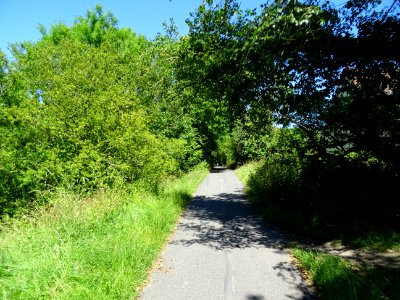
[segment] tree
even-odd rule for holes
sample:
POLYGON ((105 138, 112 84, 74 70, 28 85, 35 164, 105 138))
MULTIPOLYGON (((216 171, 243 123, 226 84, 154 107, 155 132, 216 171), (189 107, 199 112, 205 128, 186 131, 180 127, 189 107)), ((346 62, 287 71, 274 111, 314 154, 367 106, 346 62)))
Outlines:
MULTIPOLYGON (((260 144, 266 136, 250 134, 252 128, 259 129, 276 125, 295 129, 297 138, 281 141, 274 146, 276 151, 271 154, 268 137, 264 146, 266 158, 265 167, 257 175, 255 189, 260 191, 259 195, 276 195, 268 200, 279 206, 300 210, 311 220, 313 213, 328 223, 343 220, 348 225, 361 219, 368 224, 396 224, 396 214, 400 209, 398 203, 391 201, 390 193, 398 193, 400 162, 400 124, 399 73, 400 69, 399 46, 399 11, 395 9, 395 0, 389 8, 379 9, 377 1, 349 1, 339 9, 328 2, 310 1, 270 1, 257 10, 243 12, 236 0, 216 1, 205 1, 188 21, 189 35, 183 39, 184 47, 180 55, 179 79, 214 103, 227 103, 228 114, 242 121, 236 130, 242 137, 251 136, 260 144), (283 197, 278 196, 285 189, 292 192, 283 197), (265 189, 259 189, 266 182, 265 189), (294 172, 286 172, 293 167, 294 172)), ((243 142, 252 140, 243 138, 237 145, 242 147, 243 142)))
POLYGON ((221 1, 216 4, 212 1, 206 1, 196 12, 188 22, 190 29, 189 35, 185 40, 186 48, 181 54, 182 64, 180 76, 199 92, 205 93, 217 101, 227 100, 233 116, 252 115, 265 124, 273 120, 285 126, 292 124, 307 133, 313 148, 324 157, 335 149, 335 153, 344 155, 350 151, 366 151, 385 160, 398 156, 398 123, 394 116, 398 114, 398 82, 399 62, 398 51, 385 51, 385 49, 398 49, 398 17, 388 11, 374 12, 375 1, 367 1, 373 8, 359 6, 358 2, 349 2, 341 11, 328 4, 320 5, 316 2, 278 1, 263 6, 262 12, 257 15, 255 11, 242 12, 235 1, 221 1), (344 119, 349 120, 348 114, 353 115, 360 120, 349 127, 344 119), (350 145, 352 150, 343 150, 350 145), (344 115, 340 119, 338 113, 344 115), (369 101, 363 95, 368 95, 369 101))
POLYGON ((171 120, 162 120, 164 107, 169 109, 168 114, 172 116, 172 108, 179 106, 172 101, 176 97, 171 79, 171 63, 165 61, 172 56, 173 43, 153 43, 127 29, 118 29, 111 14, 105 15, 99 6, 95 11, 89 11, 86 18, 79 18, 71 28, 61 24, 53 25, 48 34, 42 29, 43 38, 36 43, 20 43, 13 46, 15 61, 10 65, 1 57, 2 66, 0 74, 1 91, 0 114, 1 160, 0 173, 5 184, 0 190, 1 214, 14 212, 16 208, 25 206, 36 198, 38 194, 62 186, 83 191, 92 191, 100 187, 141 180, 156 184, 162 178, 191 167, 201 159, 197 150, 195 141, 189 144, 190 126, 184 123, 191 119, 184 118, 180 124, 183 132, 173 135, 167 127, 171 120))

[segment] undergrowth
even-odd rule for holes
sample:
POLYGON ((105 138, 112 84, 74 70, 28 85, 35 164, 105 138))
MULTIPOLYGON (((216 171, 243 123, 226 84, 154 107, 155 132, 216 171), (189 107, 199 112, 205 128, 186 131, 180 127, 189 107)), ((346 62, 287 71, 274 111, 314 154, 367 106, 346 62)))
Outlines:
MULTIPOLYGON (((392 228, 383 226, 381 227, 370 227, 364 222, 355 219, 349 222, 340 222, 341 214, 334 207, 329 211, 327 208, 325 213, 318 213, 318 211, 311 212, 301 207, 301 201, 296 202, 297 197, 295 193, 291 193, 286 186, 293 186, 287 182, 283 184, 279 180, 279 176, 283 173, 272 168, 267 168, 260 162, 256 163, 250 163, 240 167, 235 171, 238 176, 246 186, 245 191, 247 196, 268 222, 294 234, 323 241, 328 241, 337 240, 344 244, 352 247, 384 252, 389 250, 400 251, 400 236, 399 232, 392 228), (289 194, 291 200, 284 203, 289 194)), ((322 204, 326 195, 318 195, 322 204)), ((341 210, 345 210, 348 206, 342 205, 341 210)))
POLYGON ((0 294, 2 299, 129 299, 138 297, 139 289, 146 277, 147 272, 174 227, 176 220, 195 189, 207 173, 207 168, 203 165, 179 179, 171 181, 157 192, 142 185, 134 185, 124 186, 117 189, 102 190, 91 196, 83 196, 60 190, 53 197, 50 204, 25 217, 5 220, 1 226, 0 239, 0 294))

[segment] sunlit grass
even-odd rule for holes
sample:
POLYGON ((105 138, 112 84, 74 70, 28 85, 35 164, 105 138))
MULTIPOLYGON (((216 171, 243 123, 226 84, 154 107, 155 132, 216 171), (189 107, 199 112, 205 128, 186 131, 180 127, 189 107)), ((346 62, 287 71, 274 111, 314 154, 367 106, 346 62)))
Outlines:
POLYGON ((136 297, 149 269, 171 231, 187 200, 207 173, 207 169, 203 166, 178 180, 172 181, 157 193, 135 185, 118 189, 101 191, 89 197, 83 197, 60 190, 49 206, 38 210, 29 217, 11 220, 1 226, 0 241, 0 294, 2 299, 131 299, 136 297))
POLYGON ((392 230, 381 232, 372 232, 356 238, 350 241, 351 245, 369 250, 372 250, 384 252, 390 250, 400 252, 400 234, 392 230))
POLYGON ((262 165, 262 161, 253 161, 241 166, 235 170, 235 173, 242 182, 246 184, 251 175, 255 173, 257 168, 261 166, 262 165))
POLYGON ((368 267, 366 268, 356 267, 346 260, 333 255, 324 254, 314 251, 295 248, 291 251, 299 263, 301 268, 306 271, 309 277, 313 283, 317 292, 321 299, 333 300, 348 299, 400 299, 400 270, 377 267, 368 267))

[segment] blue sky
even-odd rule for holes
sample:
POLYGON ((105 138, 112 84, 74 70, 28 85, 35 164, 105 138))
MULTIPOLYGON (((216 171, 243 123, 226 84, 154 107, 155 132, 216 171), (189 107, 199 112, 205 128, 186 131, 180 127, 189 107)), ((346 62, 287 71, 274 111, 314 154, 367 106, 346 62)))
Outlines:
MULTIPOLYGON (((103 6, 104 11, 111 11, 118 20, 120 27, 129 27, 137 33, 142 34, 151 39, 155 37, 157 33, 163 32, 163 22, 173 18, 181 34, 186 34, 188 29, 184 20, 201 4, 202 0, 86 0, 0 0, 0 49, 9 55, 7 48, 9 43, 25 41, 36 41, 40 38, 40 34, 38 30, 38 25, 43 24, 47 29, 54 23, 62 22, 68 25, 72 24, 77 16, 85 15, 87 9, 94 9, 97 3, 103 6)), ((246 8, 255 8, 266 1, 261 0, 243 0, 242 2, 246 8)))
POLYGON ((120 27, 131 27, 135 32, 143 34, 152 39, 159 32, 163 31, 162 23, 173 17, 182 34, 187 32, 185 20, 189 15, 201 2, 201 0, 108 0, 70 0, 66 1, 48 0, 0 0, 0 50, 5 51, 9 43, 20 41, 35 41, 40 38, 40 34, 37 28, 38 24, 42 24, 48 29, 53 23, 62 22, 70 26, 78 15, 85 15, 87 9, 93 9, 97 4, 101 4, 105 11, 111 11, 118 20, 120 27))
MULTIPOLYGON (((39 24, 43 24, 48 29, 53 23, 62 22, 70 26, 77 16, 86 14, 87 9, 93 9, 96 4, 102 4, 104 11, 111 11, 118 20, 120 27, 129 27, 138 33, 143 34, 149 38, 155 37, 157 33, 163 31, 162 23, 173 17, 181 34, 187 33, 187 29, 185 21, 190 12, 194 11, 202 1, 200 0, 0 0, 0 49, 8 54, 7 48, 9 43, 24 41, 35 41, 40 38, 40 34, 37 28, 39 24)), ((245 8, 253 8, 258 7, 260 3, 264 3, 268 0, 241 0, 242 3, 245 8)), ((335 3, 342 3, 347 2, 344 0, 334 0, 335 3)), ((382 0, 387 4, 393 0, 382 0)))

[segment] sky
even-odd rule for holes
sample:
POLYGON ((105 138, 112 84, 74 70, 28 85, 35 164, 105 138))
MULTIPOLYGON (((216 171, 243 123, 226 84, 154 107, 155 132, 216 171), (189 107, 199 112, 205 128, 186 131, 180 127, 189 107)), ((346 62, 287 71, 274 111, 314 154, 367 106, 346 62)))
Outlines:
POLYGON ((158 32, 163 32, 163 28, 162 23, 173 17, 182 35, 188 31, 184 20, 189 16, 189 13, 195 10, 202 1, 200 0, 86 0, 0 0, 0 49, 8 53, 6 49, 9 43, 25 41, 37 41, 41 36, 38 30, 38 25, 42 24, 48 29, 53 24, 61 22, 71 26, 77 16, 85 15, 87 9, 94 9, 96 4, 100 4, 106 12, 111 11, 118 20, 120 27, 130 27, 133 31, 144 35, 151 39, 155 37, 158 32))
MULTIPOLYGON (((42 24, 48 29, 51 25, 59 22, 63 22, 67 25, 72 25, 77 16, 84 16, 88 9, 94 9, 96 4, 100 4, 106 12, 111 11, 118 20, 120 27, 129 27, 137 33, 142 34, 151 39, 155 37, 159 32, 163 33, 163 22, 173 18, 178 28, 180 34, 185 34, 189 31, 184 21, 200 4, 202 0, 0 0, 0 49, 8 55, 11 53, 7 50, 9 43, 28 41, 37 41, 41 36, 38 29, 38 25, 42 24)), ((268 0, 241 0, 242 3, 245 8, 255 8, 268 0)), ((347 1, 346 0, 335 0, 331 2, 343 3, 347 1)), ((393 0, 383 0, 383 2, 390 2, 393 0)))
MULTIPOLYGON (((77 16, 85 16, 87 9, 94 9, 96 4, 100 4, 105 12, 111 11, 119 22, 119 27, 129 27, 136 33, 145 35, 147 38, 152 39, 159 33, 163 33, 163 22, 173 18, 180 34, 186 34, 188 30, 185 20, 189 17, 190 12, 193 12, 201 4, 202 0, 0 0, 0 49, 9 56, 11 54, 7 49, 10 43, 26 41, 37 41, 41 36, 38 29, 38 25, 43 24, 47 30, 53 24, 61 22, 67 25, 72 25, 77 16)), ((254 8, 266 1, 260 0, 243 0, 242 3, 248 8, 254 8)))

